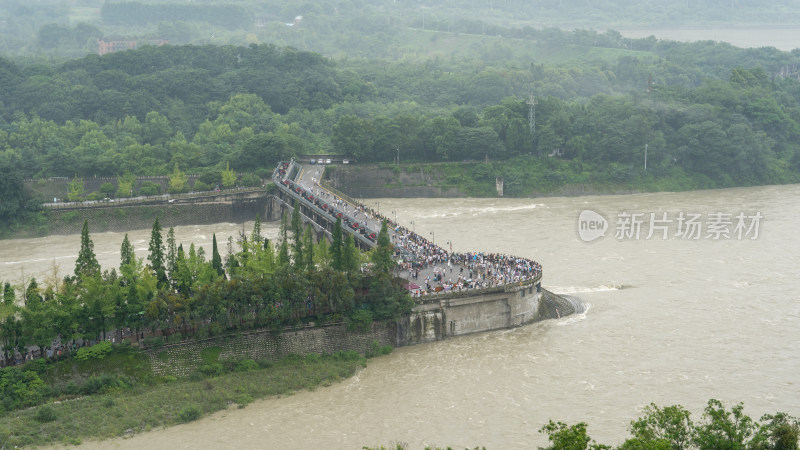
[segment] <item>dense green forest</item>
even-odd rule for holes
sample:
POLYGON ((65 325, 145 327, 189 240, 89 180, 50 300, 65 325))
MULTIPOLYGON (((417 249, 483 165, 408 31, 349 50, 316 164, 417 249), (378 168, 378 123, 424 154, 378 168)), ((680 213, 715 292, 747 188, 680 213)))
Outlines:
MULTIPOLYGON (((0 166, 7 175, 0 184, 0 220, 10 221, 35 209, 36 199, 26 198, 21 183, 26 177, 76 177, 169 174, 177 167, 188 172, 226 169, 270 172, 277 160, 304 153, 342 153, 362 161, 391 161, 400 153, 404 162, 464 161, 500 161, 525 155, 552 156, 577 163, 577 173, 586 162, 613 181, 626 182, 642 175, 645 146, 648 150, 647 176, 695 179, 690 188, 797 182, 800 169, 799 124, 800 116, 800 82, 780 75, 781 68, 795 64, 800 55, 771 49, 745 50, 710 42, 683 44, 653 41, 647 51, 559 65, 491 66, 471 60, 433 60, 418 64, 371 61, 337 62, 320 55, 271 45, 231 46, 163 46, 76 59, 58 63, 17 63, 0 57, 0 166), (529 92, 536 93, 535 112, 527 103, 529 92), (535 113, 535 128, 530 127, 531 111, 535 113)), ((503 167, 486 166, 479 176, 503 175, 503 167)), ((576 31, 553 38, 579 40, 581 33, 576 31)))

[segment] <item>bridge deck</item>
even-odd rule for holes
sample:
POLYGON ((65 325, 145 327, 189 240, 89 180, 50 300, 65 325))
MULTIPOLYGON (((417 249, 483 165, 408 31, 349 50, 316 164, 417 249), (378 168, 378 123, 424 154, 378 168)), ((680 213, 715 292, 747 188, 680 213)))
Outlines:
POLYGON ((327 230, 337 214, 341 214, 343 229, 368 248, 373 248, 383 220, 389 225, 390 238, 395 246, 395 256, 400 262, 400 269, 397 274, 420 288, 410 290, 416 293, 448 292, 491 287, 527 285, 540 282, 542 273, 540 264, 528 259, 506 255, 477 253, 451 253, 383 216, 378 211, 340 197, 318 184, 324 173, 324 166, 315 165, 306 167, 293 161, 280 164, 273 174, 273 181, 284 194, 297 201, 304 208, 314 212, 317 220, 321 219, 327 222, 324 226, 327 230))

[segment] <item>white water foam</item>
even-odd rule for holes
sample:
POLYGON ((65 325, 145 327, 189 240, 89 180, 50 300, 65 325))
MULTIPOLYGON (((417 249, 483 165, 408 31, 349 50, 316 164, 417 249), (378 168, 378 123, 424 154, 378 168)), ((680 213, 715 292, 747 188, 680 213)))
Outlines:
POLYGON ((578 322, 585 320, 587 318, 587 314, 591 308, 591 303, 584 301, 584 312, 577 314, 573 314, 560 319, 554 324, 557 326, 566 326, 578 322))
POLYGON ((606 284, 594 287, 578 286, 561 287, 553 286, 548 287, 549 290, 556 294, 565 295, 601 292, 619 290, 623 289, 623 285, 611 283, 613 284, 606 284))

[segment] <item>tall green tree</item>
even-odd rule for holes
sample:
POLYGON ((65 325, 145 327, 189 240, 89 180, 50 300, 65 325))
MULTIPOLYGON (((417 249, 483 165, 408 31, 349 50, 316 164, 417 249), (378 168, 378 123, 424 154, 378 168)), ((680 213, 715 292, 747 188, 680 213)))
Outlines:
POLYGON ((337 218, 332 235, 332 242, 330 250, 332 263, 332 267, 336 270, 340 271, 344 271, 344 257, 343 253, 344 251, 342 237, 342 229, 341 218, 337 218))
POLYGON ((169 278, 172 279, 176 273, 177 247, 176 243, 174 227, 170 227, 167 234, 166 253, 166 266, 168 273, 169 278))
POLYGON ((315 267, 314 260, 314 253, 313 232, 311 224, 307 224, 303 236, 304 262, 305 270, 309 272, 313 271, 315 267))
POLYGON ((177 161, 174 165, 174 169, 172 173, 169 178, 169 192, 174 194, 181 193, 186 191, 188 187, 188 178, 184 173, 179 170, 177 161))
POLYGON ((239 266, 239 262, 237 258, 236 252, 234 251, 233 240, 233 236, 229 236, 227 242, 227 251, 225 263, 224 265, 231 277, 233 277, 234 273, 239 266))
POLYGON ((84 182, 82 178, 78 178, 77 173, 69 184, 67 198, 71 202, 83 201, 85 193, 84 186, 84 182))
POLYGON ((281 243, 279 247, 277 257, 279 266, 283 268, 287 267, 290 262, 289 250, 288 237, 288 222, 287 216, 285 210, 282 213, 281 220, 280 233, 282 238, 281 243))
POLYGON ((133 194, 134 184, 136 179, 133 173, 129 172, 126 172, 122 175, 117 175, 117 186, 116 197, 120 198, 131 197, 133 194))
POLYGON ((299 205, 296 200, 294 203, 291 219, 292 241, 292 257, 294 266, 298 269, 302 268, 304 264, 303 251, 304 253, 302 234, 303 234, 302 223, 299 210, 299 205))
POLYGON ((377 245, 372 254, 373 269, 380 273, 391 274, 394 268, 395 264, 392 258, 393 252, 393 247, 390 240, 388 232, 388 226, 386 220, 384 220, 377 238, 377 245))
POLYGON ((227 162, 226 169, 221 172, 222 186, 226 188, 233 188, 236 184, 237 176, 235 172, 230 168, 230 164, 227 162))
POLYGON ((9 282, 5 282, 3 289, 3 303, 7 305, 15 305, 15 294, 13 288, 9 282))
POLYGON ((757 425, 750 417, 744 414, 744 405, 740 403, 732 407, 729 412, 718 399, 710 399, 704 411, 705 422, 695 427, 695 444, 701 449, 745 449, 750 448, 751 439, 755 436, 758 430, 757 425))
POLYGON ((250 236, 250 241, 255 245, 259 245, 258 243, 263 242, 263 237, 261 233, 261 216, 259 212, 256 217, 254 224, 253 229, 250 236))
POLYGON ((547 435, 552 445, 542 450, 598 450, 611 449, 611 447, 597 443, 591 440, 587 433, 587 424, 583 422, 570 426, 562 422, 553 422, 551 419, 548 424, 542 427, 539 432, 547 435))
POLYGON ((360 251, 356 245, 352 234, 348 233, 345 239, 343 250, 343 267, 344 271, 350 274, 357 273, 360 266, 360 251))
POLYGON ((330 245, 327 239, 323 238, 314 246, 314 250, 315 254, 314 258, 321 266, 326 267, 330 265, 330 245))
POLYGON ((128 237, 128 234, 126 233, 122 242, 120 250, 120 266, 121 272, 123 266, 133 263, 135 259, 135 250, 128 237))
POLYGON ((148 259, 151 265, 151 269, 155 275, 159 286, 163 286, 166 285, 168 281, 166 273, 164 248, 164 244, 162 238, 162 230, 158 218, 156 218, 151 231, 151 237, 149 245, 149 252, 148 259))
POLYGON ((290 264, 289 245, 287 239, 283 239, 279 247, 278 256, 278 265, 282 267, 286 267, 290 264))
POLYGON ((690 412, 679 405, 675 405, 662 408, 652 403, 645 408, 643 417, 631 422, 630 429, 633 438, 627 440, 623 445, 622 449, 649 448, 661 448, 677 450, 682 450, 692 448, 693 430, 694 426, 690 418, 690 412))
POLYGON ((94 252, 94 245, 89 235, 88 224, 88 220, 85 220, 81 232, 81 245, 75 266, 75 276, 79 278, 92 277, 100 274, 101 269, 94 252))
POLYGON ((218 250, 218 246, 216 237, 215 232, 212 236, 212 258, 211 262, 212 266, 216 271, 219 276, 224 276, 225 272, 222 264, 222 260, 218 250))

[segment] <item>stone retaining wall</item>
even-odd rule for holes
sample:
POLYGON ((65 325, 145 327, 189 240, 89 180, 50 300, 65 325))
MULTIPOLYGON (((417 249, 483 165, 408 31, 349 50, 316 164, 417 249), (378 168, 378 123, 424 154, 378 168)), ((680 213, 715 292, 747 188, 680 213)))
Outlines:
POLYGON ((160 348, 147 351, 154 374, 163 375, 186 376, 204 365, 201 355, 201 350, 211 347, 221 347, 218 360, 240 360, 244 359, 265 360, 277 360, 290 354, 303 355, 313 353, 318 354, 352 350, 362 353, 370 351, 374 344, 396 346, 395 326, 374 322, 370 331, 364 333, 348 332, 344 324, 319 327, 310 327, 287 330, 279 333, 268 331, 258 331, 169 345, 160 348))
POLYGON ((219 360, 275 360, 290 354, 304 355, 312 353, 319 354, 350 350, 365 353, 371 350, 375 343, 397 347, 425 343, 465 334, 515 327, 544 320, 559 318, 576 312, 576 299, 570 300, 546 290, 538 291, 532 283, 512 289, 494 290, 490 293, 446 298, 437 304, 430 302, 418 306, 416 311, 395 322, 389 323, 373 323, 370 330, 365 333, 347 331, 344 323, 320 327, 302 327, 279 332, 257 331, 174 344, 147 351, 154 373, 161 375, 186 376, 204 365, 201 355, 203 348, 220 347, 219 360))
POLYGON ((79 234, 84 220, 88 221, 91 232, 123 232, 131 230, 151 228, 157 216, 163 228, 184 225, 200 225, 226 222, 237 223, 254 220, 259 213, 264 221, 275 219, 270 216, 274 199, 270 196, 238 202, 218 202, 159 204, 104 207, 95 207, 76 210, 62 210, 56 209, 48 211, 47 235, 60 235, 79 234))
POLYGON ((462 197, 466 195, 455 186, 442 185, 443 175, 437 170, 426 172, 421 169, 413 172, 397 171, 372 167, 366 168, 362 166, 351 167, 339 166, 330 174, 330 181, 333 187, 343 190, 351 197, 364 198, 405 198, 462 197))
MULTIPOLYGON (((191 204, 159 205, 100 208, 89 208, 78 210, 54 210, 48 212, 48 230, 50 235, 79 234, 84 220, 88 221, 91 232, 123 232, 135 229, 146 229, 152 227, 157 216, 163 228, 181 225, 196 224, 208 224, 224 222, 234 222, 233 205, 222 203, 207 203, 205 204, 191 204)), ((251 217, 255 218, 255 210, 251 217)))

